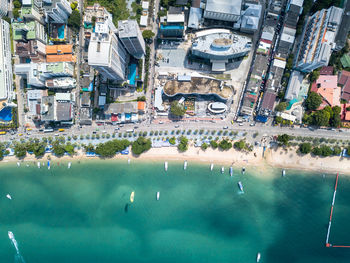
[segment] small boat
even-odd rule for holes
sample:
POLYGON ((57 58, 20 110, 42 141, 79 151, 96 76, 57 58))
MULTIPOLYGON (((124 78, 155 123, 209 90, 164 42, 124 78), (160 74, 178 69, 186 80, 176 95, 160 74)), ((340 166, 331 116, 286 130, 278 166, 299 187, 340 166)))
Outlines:
POLYGON ((214 166, 213 162, 212 164, 211 162, 210 168, 211 172, 213 170, 214 166))
POLYGON ((260 262, 261 256, 261 254, 259 253, 257 253, 257 257, 256 262, 260 262))
POLYGON ((232 165, 229 169, 229 172, 230 176, 233 176, 233 169, 232 165))
POLYGON ((159 201, 160 196, 160 192, 158 191, 156 194, 156 200, 159 201))
POLYGON ((187 163, 188 165, 187 161, 184 161, 184 170, 188 169, 187 168, 187 163))
POLYGON ((246 170, 244 166, 242 169, 242 174, 244 175, 246 170))
POLYGON ((26 164, 26 167, 29 167, 29 164, 26 164))
POLYGON ((40 168, 41 164, 40 162, 37 162, 37 167, 40 168))
POLYGON ((285 169, 283 169, 282 172, 282 176, 284 177, 286 173, 285 169))
POLYGON ((244 192, 242 183, 241 182, 240 180, 238 183, 238 186, 241 192, 244 192))
POLYGON ((47 162, 48 170, 50 170, 50 161, 47 162))
POLYGON ((128 163, 129 165, 131 161, 129 157, 128 159, 128 163))
POLYGON ((68 169, 72 168, 71 167, 71 162, 69 162, 68 165, 68 169))
POLYGON ((8 195, 7 193, 6 197, 11 200, 12 200, 12 198, 9 193, 8 195))
POLYGON ((224 171, 224 167, 221 168, 221 172, 223 175, 224 171))
POLYGON ((133 203, 134 201, 134 197, 135 193, 136 192, 132 191, 130 197, 130 202, 133 203))
POLYGON ((17 162, 17 166, 20 167, 20 162, 17 162))
POLYGON ((168 169, 168 162, 165 162, 164 165, 165 171, 169 170, 168 169))

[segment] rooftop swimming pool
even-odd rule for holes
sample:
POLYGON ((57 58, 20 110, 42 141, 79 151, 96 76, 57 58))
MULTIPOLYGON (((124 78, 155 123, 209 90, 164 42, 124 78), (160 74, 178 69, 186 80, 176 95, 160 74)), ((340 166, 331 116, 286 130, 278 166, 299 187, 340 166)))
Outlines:
POLYGON ((131 64, 129 67, 129 71, 128 78, 130 85, 135 85, 136 75, 136 71, 137 65, 135 64, 131 64))
POLYGON ((64 25, 60 26, 58 28, 58 38, 60 39, 64 39, 64 35, 65 27, 64 25))
POLYGON ((11 107, 7 107, 3 108, 0 112, 0 121, 8 122, 12 120, 12 111, 11 107))

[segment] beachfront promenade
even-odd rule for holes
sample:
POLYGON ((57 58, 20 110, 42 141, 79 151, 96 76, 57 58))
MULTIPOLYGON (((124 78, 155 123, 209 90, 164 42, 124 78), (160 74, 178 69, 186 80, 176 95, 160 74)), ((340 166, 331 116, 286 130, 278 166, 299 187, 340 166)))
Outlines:
MULTIPOLYGON (((259 133, 258 138, 265 136, 273 136, 283 134, 287 134, 293 136, 311 137, 341 140, 350 140, 350 130, 337 130, 317 129, 301 128, 297 127, 293 128, 289 127, 267 126, 258 123, 251 127, 248 123, 244 123, 242 127, 235 123, 234 125, 227 125, 227 122, 205 123, 190 122, 190 123, 183 122, 175 123, 153 124, 126 124, 122 127, 110 125, 94 126, 85 126, 82 128, 73 128, 58 134, 61 136, 71 136, 90 135, 94 132, 100 133, 104 132, 109 134, 116 133, 123 133, 127 131, 133 130, 138 133, 141 131, 144 132, 157 131, 170 132, 174 130, 192 130, 217 131, 224 130, 224 126, 228 132, 247 132, 247 137, 251 137, 254 133, 259 133), (117 131, 116 128, 120 128, 117 131)), ((56 132, 46 133, 35 131, 31 131, 29 137, 36 138, 54 136, 56 132)), ((6 141, 19 139, 24 137, 25 133, 23 136, 6 134, 0 137, 0 141, 6 141)))

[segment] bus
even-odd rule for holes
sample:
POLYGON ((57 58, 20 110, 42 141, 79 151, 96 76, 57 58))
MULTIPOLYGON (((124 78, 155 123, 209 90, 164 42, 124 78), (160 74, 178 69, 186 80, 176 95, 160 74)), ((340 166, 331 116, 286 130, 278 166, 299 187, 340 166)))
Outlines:
POLYGON ((45 130, 44 128, 44 133, 52 132, 55 131, 51 128, 46 128, 45 130))

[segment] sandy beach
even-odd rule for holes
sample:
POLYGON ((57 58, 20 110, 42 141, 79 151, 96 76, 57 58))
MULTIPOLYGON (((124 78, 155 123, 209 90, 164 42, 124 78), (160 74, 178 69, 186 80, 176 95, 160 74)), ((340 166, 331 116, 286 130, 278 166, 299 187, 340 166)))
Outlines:
MULTIPOLYGON (((267 149, 263 155, 263 147, 256 148, 251 152, 244 152, 238 151, 233 148, 227 151, 216 150, 209 148, 204 151, 199 147, 190 146, 186 152, 179 152, 176 147, 171 147, 153 148, 139 156, 134 156, 130 153, 129 155, 117 155, 113 158, 109 158, 109 160, 118 159, 132 159, 136 160, 167 161, 184 161, 184 160, 206 164, 215 163, 213 164, 244 166, 256 166, 268 168, 269 167, 278 167, 286 169, 295 169, 334 173, 350 174, 350 160, 346 158, 336 156, 323 158, 321 157, 312 157, 310 154, 306 155, 298 155, 295 148, 290 148, 287 150, 281 148, 275 149, 267 149)), ((87 157, 81 149, 73 157, 69 156, 64 156, 59 158, 51 154, 47 154, 38 160, 34 155, 28 155, 20 161, 45 161, 49 159, 53 161, 74 161, 92 159, 100 159, 97 157, 87 157)), ((3 163, 14 162, 19 161, 15 156, 4 157, 3 163)))

